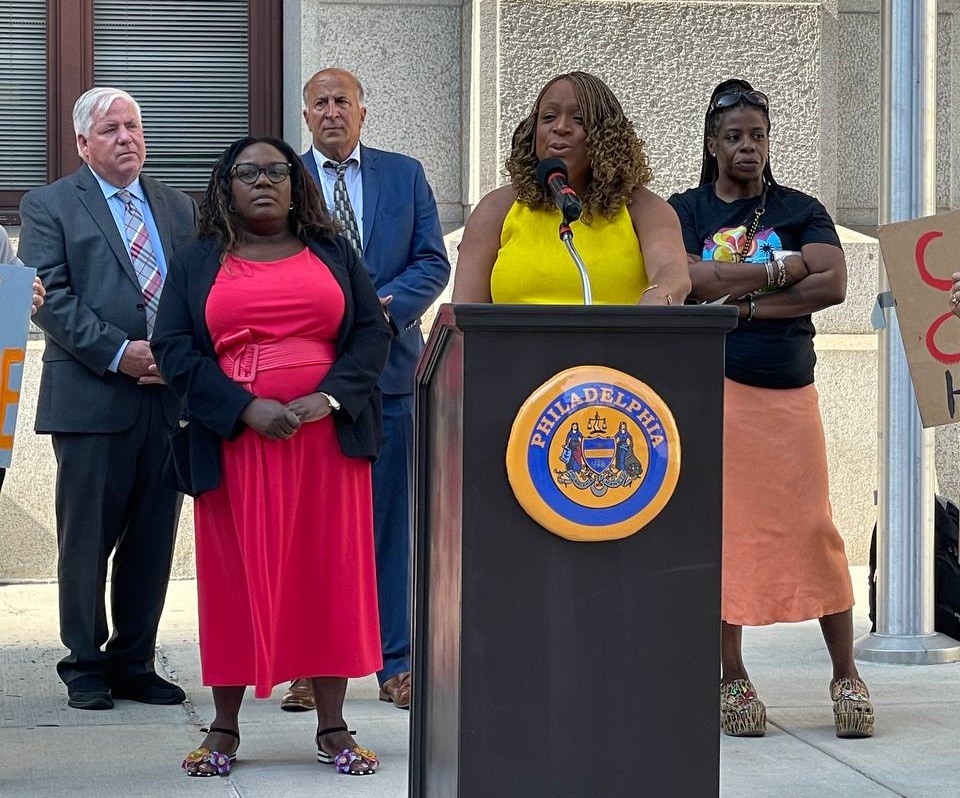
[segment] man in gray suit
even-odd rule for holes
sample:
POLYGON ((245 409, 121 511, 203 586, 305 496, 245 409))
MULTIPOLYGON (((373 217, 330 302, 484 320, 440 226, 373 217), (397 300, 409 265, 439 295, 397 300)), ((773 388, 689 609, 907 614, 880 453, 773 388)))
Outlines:
POLYGON ((56 490, 59 596, 61 639, 70 652, 58 665, 58 674, 67 686, 71 708, 110 709, 117 697, 155 704, 181 703, 186 695, 154 672, 154 653, 157 628, 167 588, 181 496, 160 482, 168 435, 179 419, 179 403, 159 376, 148 343, 167 265, 177 249, 193 237, 197 210, 191 198, 141 174, 146 152, 140 109, 133 97, 115 88, 93 88, 78 99, 72 113, 78 149, 85 164, 74 174, 26 194, 20 205, 22 224, 18 255, 25 264, 36 267, 47 292, 46 302, 34 318, 46 337, 35 431, 50 434, 58 466, 56 490), (106 562, 112 553, 111 634, 105 611, 106 562))

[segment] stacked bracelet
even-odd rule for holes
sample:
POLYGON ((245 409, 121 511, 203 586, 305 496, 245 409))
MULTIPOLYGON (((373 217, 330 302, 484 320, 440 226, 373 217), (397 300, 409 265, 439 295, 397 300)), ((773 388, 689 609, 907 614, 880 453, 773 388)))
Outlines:
POLYGON ((777 275, 776 288, 783 288, 786 284, 787 274, 787 270, 785 262, 783 259, 777 259, 775 263, 777 267, 777 275))
POLYGON ((748 313, 745 319, 747 321, 752 321, 754 318, 756 310, 756 305, 755 300, 752 294, 749 294, 744 297, 748 304, 748 313))
POLYGON ((772 262, 768 260, 764 264, 767 276, 766 288, 770 288, 774 286, 775 279, 774 274, 774 267, 772 262))

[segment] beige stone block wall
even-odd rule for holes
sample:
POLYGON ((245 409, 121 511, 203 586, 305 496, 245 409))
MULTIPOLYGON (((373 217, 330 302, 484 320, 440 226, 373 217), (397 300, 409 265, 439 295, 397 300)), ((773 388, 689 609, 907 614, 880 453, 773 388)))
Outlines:
POLYGON ((814 318, 818 332, 829 334, 873 334, 871 316, 876 300, 879 272, 879 251, 877 239, 856 232, 847 228, 839 227, 838 231, 846 257, 848 277, 846 301, 842 304, 817 313, 814 318))
MULTIPOLYGON (((838 123, 838 219, 846 225, 868 227, 878 224, 880 154, 879 150, 881 69, 880 22, 880 0, 839 0, 838 123)), ((955 0, 941 0, 938 5, 937 56, 937 206, 942 211, 960 206, 960 171, 956 166, 960 151, 960 125, 953 125, 953 119, 960 111, 960 71, 956 64, 960 34, 960 4, 955 0)))
MULTIPOLYGON (((33 428, 43 349, 42 338, 29 341, 19 408, 12 467, 8 470, 0 497, 0 581, 15 579, 56 579, 57 544, 55 514, 55 495, 56 467, 49 436, 34 434, 33 428)), ((174 578, 192 577, 194 570, 192 502, 187 498, 182 511, 173 571, 174 578)))
POLYGON ((727 77, 742 76, 772 96, 773 168, 779 181, 818 196, 832 209, 836 198, 835 108, 836 104, 836 15, 830 2, 618 2, 610 0, 571 3, 560 0, 502 0, 495 9, 480 1, 480 23, 496 30, 496 39, 474 42, 481 52, 474 57, 480 66, 470 89, 478 95, 481 120, 473 120, 473 129, 486 132, 473 156, 481 176, 472 201, 504 180, 499 174, 516 124, 528 113, 542 85, 556 73, 580 69, 595 73, 611 86, 646 143, 655 175, 652 188, 663 196, 696 183, 701 160, 703 116, 712 86, 727 77), (496 120, 495 136, 490 136, 490 116, 496 120))
POLYGON ((56 533, 54 519, 54 492, 56 469, 49 438, 32 433, 43 341, 32 341, 28 344, 18 415, 12 464, 6 475, 0 499, 0 579, 17 578, 56 578, 56 533))
POLYGON ((815 340, 818 359, 816 378, 827 446, 831 501, 835 523, 843 538, 850 563, 867 564, 870 536, 876 519, 875 492, 877 484, 877 334, 851 335, 818 334, 815 340))
POLYGON ((285 138, 303 152, 312 142, 302 118, 302 84, 318 70, 335 65, 355 74, 364 85, 367 113, 361 141, 369 146, 401 152, 421 161, 436 197, 444 231, 460 226, 463 221, 463 132, 462 53, 463 12, 461 0, 385 2, 303 0, 285 3, 285 138))
MULTIPOLYGON (((657 191, 665 195, 695 183, 699 167, 703 110, 712 86, 722 78, 742 75, 772 96, 772 162, 777 180, 819 196, 844 224, 871 224, 876 221, 879 105, 879 0, 800 0, 796 2, 713 0, 589 0, 575 3, 564 0, 284 0, 285 137, 302 150, 310 143, 301 115, 300 85, 317 69, 334 64, 355 71, 365 84, 369 108, 364 143, 403 152, 421 160, 436 194, 453 264, 465 208, 504 180, 501 171, 510 136, 545 81, 558 72, 583 68, 610 83, 648 144, 657 191)), ((841 230, 850 270, 847 303, 817 315, 818 383, 826 433, 834 512, 852 562, 862 564, 875 515, 877 427, 876 336, 868 320, 876 294, 877 248, 875 239, 841 230)), ((29 348, 13 465, 0 498, 0 578, 50 579, 56 576, 56 537, 53 508, 55 466, 48 438, 32 434, 41 341, 29 348)), ((939 29, 938 202, 944 207, 960 207, 960 170, 953 167, 960 143, 960 125, 952 125, 953 108, 960 108, 960 72, 953 63, 960 36, 960 0, 941 0, 939 29)), ((937 429, 937 469, 941 492, 956 499, 960 490, 960 429, 955 425, 937 429)), ((174 572, 177 577, 193 573, 192 513, 187 499, 182 518, 174 572)))

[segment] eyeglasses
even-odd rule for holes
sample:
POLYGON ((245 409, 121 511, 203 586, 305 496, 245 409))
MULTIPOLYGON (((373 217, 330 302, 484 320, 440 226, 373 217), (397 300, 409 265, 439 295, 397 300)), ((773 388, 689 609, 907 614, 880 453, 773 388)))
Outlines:
POLYGON ((231 168, 231 173, 243 183, 252 185, 257 181, 261 173, 265 174, 271 183, 279 183, 289 177, 291 170, 291 164, 283 162, 274 162, 265 167, 261 167, 253 163, 237 163, 231 168))
POLYGON ((765 110, 769 110, 769 101, 767 95, 759 91, 742 89, 737 87, 726 90, 717 95, 712 99, 708 111, 711 112, 718 110, 723 110, 734 106, 744 101, 765 110))

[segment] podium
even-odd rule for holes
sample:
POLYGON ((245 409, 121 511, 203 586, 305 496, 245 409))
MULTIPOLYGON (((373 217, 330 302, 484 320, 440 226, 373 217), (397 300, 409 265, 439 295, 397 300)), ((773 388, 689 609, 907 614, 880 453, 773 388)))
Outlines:
POLYGON ((443 305, 417 373, 416 506, 414 551, 413 690, 409 795, 413 798, 624 798, 643 795, 700 798, 719 795, 719 670, 724 336, 736 323, 736 309, 722 306, 612 307, 443 305), (682 459, 674 493, 660 512, 637 533, 615 540, 576 543, 545 530, 520 506, 508 480, 505 457, 512 426, 526 398, 556 373, 578 366, 607 366, 640 380, 668 404, 679 434, 682 459))

